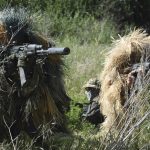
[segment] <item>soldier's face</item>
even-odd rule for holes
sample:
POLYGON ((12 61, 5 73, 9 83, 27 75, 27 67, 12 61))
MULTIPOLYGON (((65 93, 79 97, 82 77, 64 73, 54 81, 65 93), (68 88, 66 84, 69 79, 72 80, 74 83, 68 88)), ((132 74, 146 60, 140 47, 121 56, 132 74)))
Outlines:
POLYGON ((91 92, 89 91, 85 91, 85 94, 89 102, 91 99, 91 92))
POLYGON ((85 89, 85 93, 87 97, 88 101, 91 101, 93 97, 95 92, 95 88, 88 87, 85 89))

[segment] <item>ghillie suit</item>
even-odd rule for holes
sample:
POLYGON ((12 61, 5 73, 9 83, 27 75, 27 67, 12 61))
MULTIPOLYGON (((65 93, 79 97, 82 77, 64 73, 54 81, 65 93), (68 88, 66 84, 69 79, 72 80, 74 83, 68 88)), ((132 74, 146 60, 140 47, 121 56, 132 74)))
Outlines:
POLYGON ((0 57, 1 61, 0 70, 0 134, 2 139, 5 135, 7 136, 8 129, 6 128, 6 124, 10 129, 11 133, 13 137, 16 137, 22 129, 31 135, 36 135, 40 129, 45 129, 45 134, 50 135, 54 132, 66 132, 65 123, 65 117, 64 113, 69 110, 69 106, 70 98, 68 97, 64 88, 63 75, 63 61, 60 55, 51 55, 42 58, 30 57, 27 58, 24 66, 24 70, 26 75, 26 81, 25 85, 21 88, 20 82, 20 78, 18 72, 18 60, 14 57, 10 55, 11 51, 8 51, 9 46, 15 43, 15 45, 22 45, 25 43, 42 45, 45 50, 52 45, 47 39, 33 31, 32 26, 30 15, 26 14, 24 9, 7 9, 2 11, 0 17, 0 35, 1 53, 0 57))
POLYGON ((143 31, 141 30, 132 31, 129 35, 122 37, 118 40, 113 43, 113 47, 106 57, 105 66, 104 64, 104 69, 101 75, 101 89, 100 104, 102 113, 106 118, 103 124, 103 129, 101 130, 106 130, 106 133, 113 125, 118 128, 120 124, 121 126, 121 122, 120 122, 125 111, 125 104, 127 99, 129 99, 131 92, 133 84, 129 84, 134 82, 132 78, 136 78, 137 74, 131 76, 135 64, 143 64, 150 61, 150 36, 146 36, 148 35, 143 31))

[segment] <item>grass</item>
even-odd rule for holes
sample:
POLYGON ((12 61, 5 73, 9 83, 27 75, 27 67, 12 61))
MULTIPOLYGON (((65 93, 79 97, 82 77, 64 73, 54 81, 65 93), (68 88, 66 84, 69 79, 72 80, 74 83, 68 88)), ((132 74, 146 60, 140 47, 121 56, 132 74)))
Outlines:
MULTIPOLYGON (((102 70, 106 52, 108 52, 111 41, 111 37, 116 37, 118 32, 115 24, 110 20, 106 18, 99 21, 94 19, 94 17, 90 16, 81 17, 77 12, 72 19, 70 16, 59 17, 52 14, 50 10, 47 10, 47 12, 40 15, 40 11, 34 15, 36 16, 35 22, 38 21, 36 25, 41 33, 43 33, 48 37, 53 37, 57 47, 68 47, 71 49, 71 53, 67 56, 63 57, 66 65, 65 72, 65 83, 67 91, 69 95, 72 99, 70 113, 69 111, 67 115, 68 119, 68 127, 71 131, 71 135, 58 134, 46 140, 51 149, 66 150, 88 150, 95 149, 93 150, 114 149, 119 150, 119 148, 124 149, 136 150, 137 149, 148 149, 148 146, 150 138, 149 134, 150 130, 149 120, 146 119, 131 132, 130 128, 134 127, 139 121, 139 119, 143 118, 147 111, 149 107, 149 97, 150 93, 149 87, 143 88, 139 97, 142 101, 136 104, 134 100, 139 100, 133 98, 135 108, 131 115, 130 126, 123 126, 127 128, 125 134, 122 129, 118 134, 116 131, 116 137, 110 134, 109 139, 104 142, 101 138, 90 138, 98 131, 90 124, 85 122, 81 122, 79 117, 81 110, 77 107, 75 107, 75 103, 78 102, 84 103, 86 100, 83 89, 82 88, 86 81, 93 77, 99 77, 101 70, 102 70), (127 139, 123 141, 122 140, 127 137, 127 139)), ((36 139, 31 139, 23 132, 18 138, 15 144, 15 149, 12 145, 12 141, 6 142, 1 143, 0 148, 4 150, 19 149, 23 150, 30 149, 38 149, 33 144, 36 139)), ((130 113, 131 109, 128 113, 130 113)))
POLYGON ((129 117, 123 125, 121 130, 119 132, 115 131, 115 137, 114 135, 114 131, 110 132, 110 135, 105 139, 110 139, 103 144, 102 140, 98 138, 94 140, 89 138, 95 133, 91 131, 95 128, 89 124, 81 122, 79 119, 80 110, 73 105, 77 102, 81 102, 82 103, 86 101, 84 95, 84 91, 82 87, 88 79, 92 77, 99 76, 103 66, 103 61, 106 53, 109 48, 109 43, 105 44, 101 44, 85 43, 81 45, 76 43, 76 41, 72 42, 68 42, 71 40, 68 38, 61 42, 62 46, 71 46, 72 50, 70 55, 66 57, 66 63, 68 67, 67 75, 65 79, 68 93, 73 100, 71 106, 71 110, 68 114, 69 120, 69 126, 72 130, 78 137, 74 142, 80 137, 80 146, 76 149, 84 149, 84 148, 88 149, 92 148, 96 150, 101 149, 99 150, 106 149, 128 149, 132 150, 141 149, 149 149, 150 145, 149 146, 150 134, 149 136, 150 131, 149 117, 149 113, 150 103, 149 98, 150 94, 149 85, 150 82, 148 78, 143 84, 143 89, 136 95, 134 93, 130 100, 130 106, 128 110, 126 115, 129 117))
MULTIPOLYGON (((94 129, 96 133, 96 130, 93 126, 85 122, 83 122, 79 119, 80 109, 73 105, 77 102, 85 102, 86 100, 84 96, 84 91, 82 90, 82 86, 92 75, 92 77, 96 75, 98 76, 102 68, 103 64, 104 55, 108 45, 91 44, 87 44, 79 45, 77 41, 71 42, 72 39, 67 38, 63 41, 57 43, 60 44, 58 45, 71 47, 71 54, 65 57, 67 67, 66 72, 65 81, 68 93, 72 99, 71 107, 71 111, 67 114, 68 118, 68 126, 72 134, 73 135, 68 135, 58 134, 51 138, 46 140, 49 146, 50 144, 51 149, 62 150, 88 150, 92 149, 97 150, 110 150, 114 149, 117 150, 124 149, 135 150, 139 149, 148 150, 150 146, 149 145, 150 134, 149 120, 148 118, 139 124, 138 124, 146 114, 150 108, 149 103, 149 97, 150 93, 149 86, 145 86, 142 90, 137 97, 131 99, 135 106, 130 108, 127 113, 130 114, 127 122, 130 121, 127 127, 124 123, 123 129, 115 133, 116 136, 114 138, 114 132, 108 136, 109 140, 104 142, 101 138, 95 137, 97 138, 91 138, 94 134, 94 129), (102 60, 98 58, 101 56, 102 60), (93 50, 91 53, 91 48, 93 50), (83 57, 80 56, 83 55, 83 57), (92 66, 95 65, 95 67, 92 66)), ((26 150, 27 149, 37 149, 35 145, 33 147, 34 139, 32 140, 25 134, 23 134, 18 137, 17 143, 15 145, 16 149, 26 150)), ((12 142, 8 143, 9 142, 4 142, 0 145, 0 149, 6 150, 14 150, 14 147, 12 147, 12 142)), ((148 84, 149 80, 146 80, 148 84)))

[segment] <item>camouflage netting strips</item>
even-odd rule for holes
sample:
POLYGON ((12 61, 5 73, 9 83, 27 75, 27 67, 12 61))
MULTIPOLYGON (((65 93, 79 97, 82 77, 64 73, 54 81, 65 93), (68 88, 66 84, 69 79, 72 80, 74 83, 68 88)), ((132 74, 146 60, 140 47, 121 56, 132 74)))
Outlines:
POLYGON ((99 138, 101 142, 99 148, 108 150, 113 149, 117 150, 124 149, 138 149, 145 148, 149 143, 150 138, 148 133, 149 129, 150 105, 150 36, 147 35, 145 31, 139 29, 132 32, 126 36, 120 37, 120 39, 113 42, 111 49, 107 55, 106 58, 103 71, 102 70, 100 81, 101 79, 101 90, 99 104, 100 102, 100 109, 105 117, 105 119, 101 126, 100 130, 95 137, 95 134, 92 138, 98 139, 99 138))
POLYGON ((103 124, 108 130, 112 125, 112 123, 119 121, 119 114, 122 115, 124 110, 123 107, 127 99, 126 91, 129 94, 131 87, 128 82, 129 78, 129 74, 133 69, 134 71, 134 65, 137 64, 140 66, 141 63, 141 71, 144 70, 144 65, 145 63, 150 61, 150 36, 147 35, 144 31, 140 30, 137 30, 132 32, 128 35, 121 38, 113 43, 113 47, 109 53, 107 58, 105 62, 104 69, 101 75, 102 82, 101 85, 101 96, 100 100, 102 111, 102 112, 106 117, 105 121, 103 124), (115 120, 118 115, 118 120, 115 121, 115 120), (142 68, 143 65, 143 70, 142 68))
POLYGON ((20 78, 18 72, 17 61, 18 61, 16 57, 12 56, 9 47, 14 43, 17 45, 21 45, 25 43, 42 45, 44 49, 52 46, 51 42, 47 41, 47 39, 33 31, 32 24, 31 20, 35 19, 31 15, 27 13, 25 9, 7 9, 0 12, 0 42, 1 46, 0 53, 0 62, 1 60, 0 69, 0 132, 1 138, 8 135, 8 130, 6 126, 11 127, 12 136, 14 137, 18 135, 22 129, 31 135, 35 135, 37 133, 37 129, 42 128, 46 128, 45 132, 50 135, 54 132, 66 132, 65 121, 65 117, 64 113, 69 109, 69 105, 70 99, 67 95, 64 87, 63 76, 63 62, 60 55, 52 55, 42 59, 34 57, 35 56, 27 58, 24 67, 25 73, 27 80, 25 85, 21 88, 20 82, 20 78))

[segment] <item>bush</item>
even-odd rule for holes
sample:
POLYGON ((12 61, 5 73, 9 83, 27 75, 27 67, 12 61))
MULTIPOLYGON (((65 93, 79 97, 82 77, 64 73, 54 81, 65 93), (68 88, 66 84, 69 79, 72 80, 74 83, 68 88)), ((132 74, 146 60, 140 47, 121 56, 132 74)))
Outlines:
POLYGON ((116 22, 122 31, 122 28, 123 30, 126 24, 130 25, 133 24, 137 26, 143 27, 149 30, 150 30, 150 26, 149 28, 150 22, 150 1, 148 0, 143 0, 145 1, 139 0, 88 0, 75 0, 77 1, 71 0, 46 0, 42 1, 38 0, 13 0, 10 2, 6 2, 8 1, 1 0, 0 5, 1 6, 16 6, 21 5, 25 7, 27 7, 31 10, 36 11, 43 11, 47 12, 47 10, 50 10, 58 19, 62 18, 67 17, 75 18, 77 14, 81 17, 91 16, 100 20, 102 20, 105 18, 110 18, 116 22))

